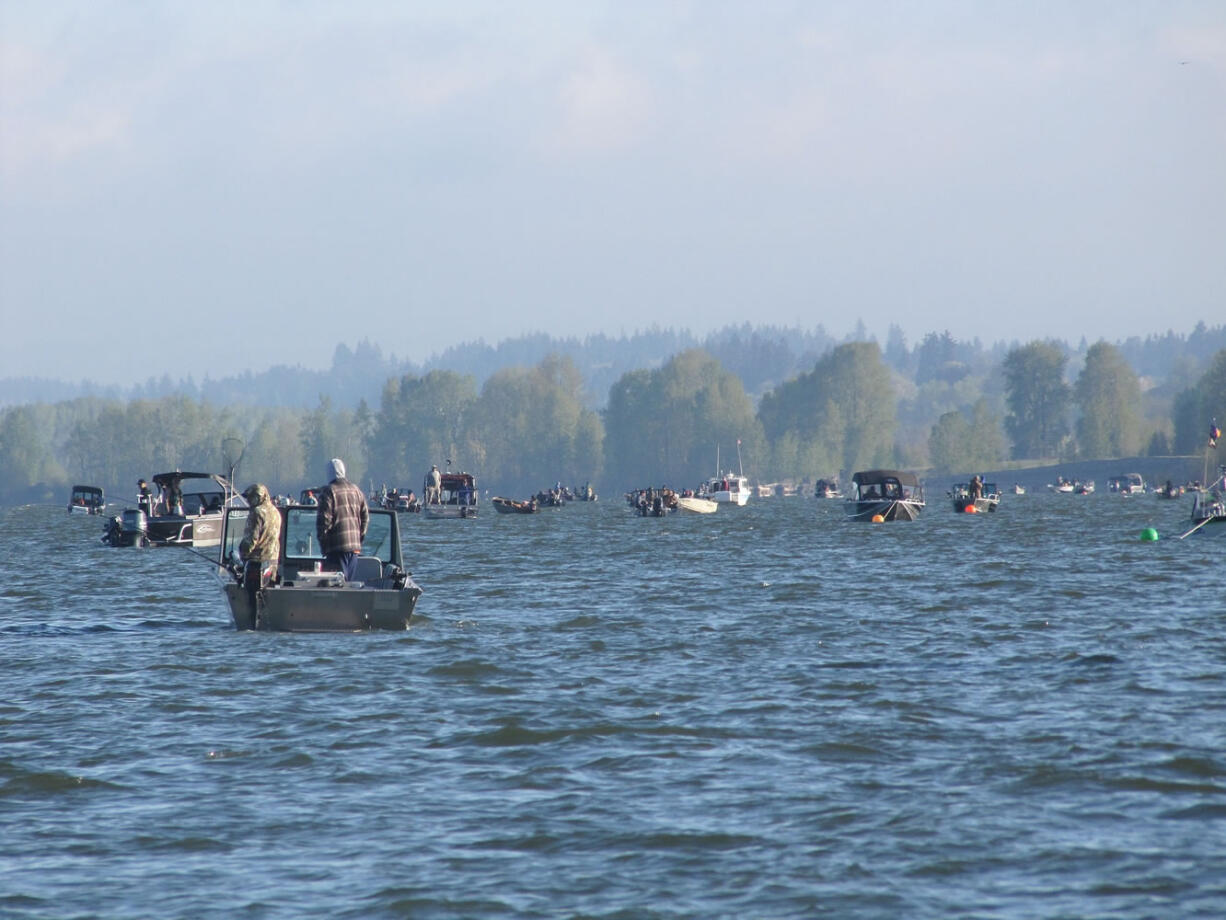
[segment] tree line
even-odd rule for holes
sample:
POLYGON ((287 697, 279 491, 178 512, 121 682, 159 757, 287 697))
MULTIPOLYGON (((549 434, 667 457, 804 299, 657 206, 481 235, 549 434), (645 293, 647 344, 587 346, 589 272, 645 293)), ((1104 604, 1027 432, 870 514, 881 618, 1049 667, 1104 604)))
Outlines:
POLYGON ((625 371, 609 386, 602 411, 575 363, 566 355, 550 354, 533 365, 502 368, 478 383, 476 376, 442 368, 387 377, 376 407, 361 399, 353 409, 323 395, 309 411, 282 406, 222 405, 183 395, 124 400, 97 395, 0 409, 0 503, 59 500, 73 482, 101 485, 119 501, 134 495, 136 479, 171 469, 225 472, 222 440, 239 437, 247 446, 236 478, 290 494, 323 482, 327 460, 339 455, 362 487, 418 488, 431 463, 473 472, 483 488, 512 496, 526 495, 556 482, 618 490, 649 485, 693 486, 716 472, 717 450, 725 470, 739 453, 748 474, 763 481, 826 477, 880 465, 954 473, 991 469, 1005 461, 1187 454, 1200 450, 1210 420, 1226 421, 1226 348, 1211 356, 1207 369, 1177 391, 1145 384, 1117 346, 1101 341, 1087 348, 1077 374, 1070 373, 1068 349, 1053 341, 1036 341, 1011 348, 995 363, 946 334, 932 334, 914 351, 913 376, 903 375, 874 341, 854 341, 832 346, 802 370, 767 388, 755 402, 740 375, 707 349, 687 347, 655 367, 625 371))

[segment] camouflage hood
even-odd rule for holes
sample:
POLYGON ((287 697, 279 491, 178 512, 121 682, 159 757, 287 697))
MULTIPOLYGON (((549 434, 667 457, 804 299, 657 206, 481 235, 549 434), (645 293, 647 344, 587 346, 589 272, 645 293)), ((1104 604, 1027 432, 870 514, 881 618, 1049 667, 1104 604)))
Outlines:
POLYGON ((243 493, 250 506, 255 507, 267 501, 270 501, 270 495, 266 487, 262 484, 257 483, 249 486, 243 493))

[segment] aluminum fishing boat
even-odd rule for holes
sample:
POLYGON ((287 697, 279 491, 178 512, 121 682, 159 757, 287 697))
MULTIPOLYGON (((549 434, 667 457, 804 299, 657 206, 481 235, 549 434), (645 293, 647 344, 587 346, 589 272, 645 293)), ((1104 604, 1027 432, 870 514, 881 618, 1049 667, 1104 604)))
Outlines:
POLYGON ((397 513, 383 509, 370 509, 369 525, 357 563, 356 577, 348 582, 341 571, 328 571, 316 537, 316 507, 289 506, 280 510, 282 520, 279 563, 274 581, 256 591, 254 607, 248 588, 241 583, 242 572, 236 557, 246 524, 248 509, 228 509, 224 516, 222 545, 217 567, 235 627, 240 630, 304 632, 351 632, 407 629, 418 598, 423 593, 404 566, 397 513))

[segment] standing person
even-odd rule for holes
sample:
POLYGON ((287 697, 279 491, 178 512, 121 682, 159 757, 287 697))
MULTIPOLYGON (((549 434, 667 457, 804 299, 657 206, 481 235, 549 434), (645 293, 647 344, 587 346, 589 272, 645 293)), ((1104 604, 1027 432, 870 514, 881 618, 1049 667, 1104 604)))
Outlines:
POLYGON ((152 516, 153 511, 151 490, 147 482, 143 478, 138 480, 138 488, 139 492, 138 503, 138 508, 143 511, 148 516, 152 516))
POLYGON ((344 573, 346 581, 354 578, 354 561, 360 552, 369 523, 369 509, 364 495, 358 487, 345 478, 346 469, 342 460, 335 458, 328 463, 328 484, 319 494, 316 528, 321 550, 329 566, 344 573))
POLYGON ((239 557, 244 562, 243 583, 250 600, 253 618, 257 617, 257 591, 275 579, 280 551, 281 516, 271 499, 270 494, 263 484, 257 483, 250 486, 242 493, 250 507, 244 534, 239 546, 239 557))

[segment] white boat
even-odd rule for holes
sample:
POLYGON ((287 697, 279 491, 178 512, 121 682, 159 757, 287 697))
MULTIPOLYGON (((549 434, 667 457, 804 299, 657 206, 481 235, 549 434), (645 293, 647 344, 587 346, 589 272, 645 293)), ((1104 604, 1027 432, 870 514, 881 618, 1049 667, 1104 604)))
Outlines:
POLYGON ((875 469, 855 473, 852 479, 852 487, 845 504, 846 513, 854 520, 873 521, 915 520, 924 508, 923 487, 915 474, 906 471, 875 469))
POLYGON ((1085 481, 1077 481, 1074 485, 1074 494, 1087 495, 1095 492, 1095 484, 1093 480, 1087 480, 1085 481))
POLYGON ((724 475, 713 477, 705 482, 703 488, 700 492, 700 496, 718 503, 727 503, 742 506, 747 504, 751 494, 751 489, 747 477, 730 472, 724 475))
POLYGON ((712 500, 695 496, 678 496, 676 499, 676 506, 678 510, 704 514, 715 513, 718 509, 718 503, 712 500))
POLYGON ((1026 488, 1019 483, 1015 483, 1012 488, 1013 494, 1018 495, 1022 495, 1026 494, 1026 488))
POLYGON ((377 630, 406 630, 421 590, 404 567, 397 514, 389 509, 372 509, 361 553, 356 560, 356 577, 349 582, 340 571, 326 571, 316 534, 317 508, 292 505, 279 511, 282 515, 280 555, 275 581, 255 591, 254 608, 251 594, 241 582, 242 572, 234 561, 246 526, 248 509, 228 509, 223 520, 224 535, 217 570, 235 627, 240 630, 355 632, 377 630))
POLYGON ((737 442, 738 466, 739 472, 720 474, 719 449, 717 444, 716 459, 717 474, 703 483, 698 491, 700 497, 719 503, 734 504, 741 507, 747 504, 752 493, 748 478, 744 476, 740 461, 740 443, 739 438, 737 442))
POLYGON ((1063 477, 1058 476, 1055 484, 1048 484, 1049 490, 1060 493, 1073 494, 1075 486, 1074 482, 1063 479, 1063 477))

